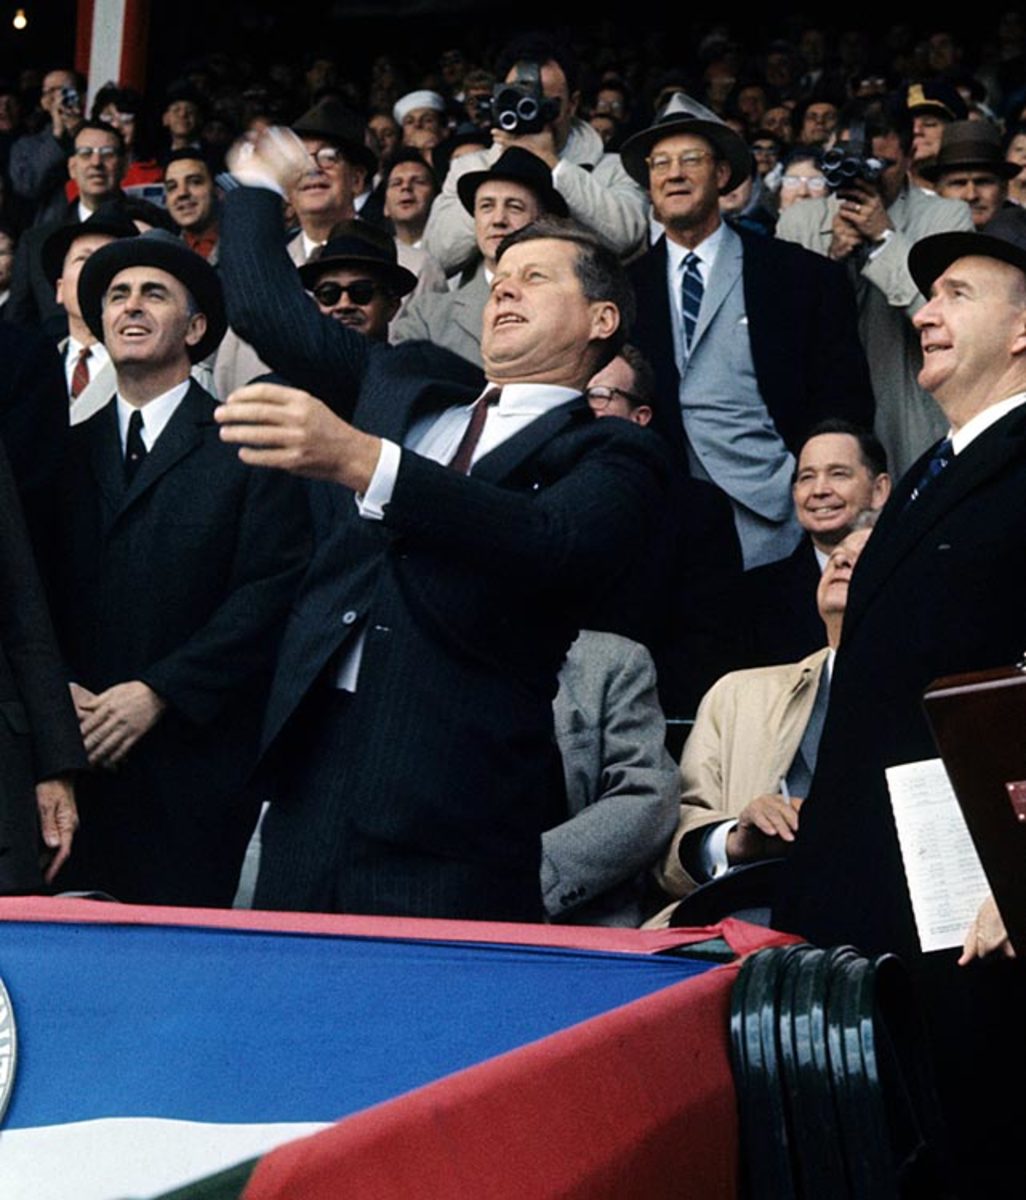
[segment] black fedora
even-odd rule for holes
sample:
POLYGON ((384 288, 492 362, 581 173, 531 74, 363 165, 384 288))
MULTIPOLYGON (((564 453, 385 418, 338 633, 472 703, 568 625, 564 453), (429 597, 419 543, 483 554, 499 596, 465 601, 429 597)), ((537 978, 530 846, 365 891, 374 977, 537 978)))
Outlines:
POLYGON ((122 213, 101 211, 93 214, 83 222, 61 226, 48 236, 41 247, 41 263, 44 274, 50 284, 55 286, 62 273, 64 261, 71 246, 78 238, 89 235, 104 235, 114 239, 138 237, 138 229, 130 218, 122 213))
POLYGON ((917 242, 911 249, 908 259, 909 270, 918 288, 929 299, 933 282, 955 261, 964 257, 990 257, 1006 263, 1026 273, 1026 221, 1011 211, 1007 214, 1002 210, 979 232, 953 232, 936 234, 917 242))
POLYGON ((465 173, 457 180, 457 189, 460 200, 466 210, 473 216, 476 192, 486 181, 501 180, 514 182, 526 187, 536 195, 545 211, 553 215, 565 217, 569 214, 564 197, 553 187, 551 170, 538 156, 520 147, 508 147, 489 169, 465 173))
POLYGON ((189 358, 194 362, 202 360, 218 346, 228 326, 221 286, 215 270, 198 254, 191 250, 178 238, 162 230, 152 230, 136 237, 124 238, 102 247, 89 257, 79 277, 79 299, 84 319, 95 336, 102 341, 102 300, 112 279, 122 270, 137 266, 149 266, 165 271, 174 277, 188 290, 207 322, 206 331, 198 343, 189 347, 189 358))
POLYGON ((329 141, 339 147, 349 161, 364 166, 370 177, 378 168, 377 158, 365 143, 365 123, 337 97, 328 95, 324 97, 292 123, 291 128, 295 134, 329 141))
POLYGON ((653 125, 635 134, 624 143, 620 151, 621 162, 628 174, 646 190, 649 186, 649 173, 647 159, 654 145, 665 138, 680 134, 690 134, 704 138, 727 163, 731 172, 720 193, 725 194, 740 186, 753 172, 753 161, 751 153, 744 139, 711 111, 682 92, 677 92, 672 97, 653 125))
POLYGON ((400 297, 407 295, 417 286, 417 276, 398 264, 395 240, 382 230, 363 220, 351 219, 339 222, 332 228, 328 240, 312 259, 298 268, 300 277, 306 289, 311 289, 325 269, 335 266, 360 266, 372 268, 394 295, 400 297))

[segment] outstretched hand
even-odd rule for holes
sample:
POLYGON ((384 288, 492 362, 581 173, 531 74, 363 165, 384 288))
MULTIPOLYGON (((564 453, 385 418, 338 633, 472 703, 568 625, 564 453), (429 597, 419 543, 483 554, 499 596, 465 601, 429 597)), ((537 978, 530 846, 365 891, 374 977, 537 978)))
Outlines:
POLYGON ((215 411, 215 419, 221 427, 220 434, 223 441, 239 446, 239 458, 248 465, 272 468, 313 479, 343 484, 357 492, 366 491, 378 462, 381 440, 359 430, 338 416, 320 400, 301 390, 271 383, 256 383, 236 390, 215 411))

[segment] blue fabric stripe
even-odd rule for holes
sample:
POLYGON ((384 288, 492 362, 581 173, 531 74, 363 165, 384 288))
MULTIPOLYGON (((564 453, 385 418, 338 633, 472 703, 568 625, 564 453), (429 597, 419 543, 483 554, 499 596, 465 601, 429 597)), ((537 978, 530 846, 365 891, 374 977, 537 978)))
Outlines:
POLYGON ((709 965, 683 959, 530 948, 272 934, 207 929, 0 922, 0 973, 11 995, 19 1037, 19 1063, 14 1095, 3 1126, 13 1129, 104 1117, 149 1116, 216 1122, 330 1121, 705 971, 709 965))

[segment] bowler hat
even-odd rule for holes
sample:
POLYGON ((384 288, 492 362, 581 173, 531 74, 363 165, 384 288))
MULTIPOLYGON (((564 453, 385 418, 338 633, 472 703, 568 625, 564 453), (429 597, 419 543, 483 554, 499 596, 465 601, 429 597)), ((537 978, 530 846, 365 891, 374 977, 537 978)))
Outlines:
POLYGON ((753 165, 751 153, 745 141, 713 112, 681 92, 676 92, 652 125, 636 133, 623 144, 620 151, 621 162, 628 174, 645 189, 649 187, 649 173, 647 159, 653 147, 663 139, 682 134, 690 134, 704 138, 727 163, 731 173, 719 192, 724 195, 739 186, 752 174, 753 165))
POLYGON ((457 191, 464 208, 473 216, 476 193, 481 185, 490 180, 504 180, 514 182, 526 187, 534 193, 547 213, 562 217, 569 215, 565 200, 552 184, 552 171, 540 157, 521 147, 513 146, 505 150, 489 169, 465 173, 457 180, 457 191))
POLYGON ((89 235, 105 235, 115 239, 138 237, 138 229, 128 216, 117 212, 96 212, 83 222, 61 226, 48 236, 41 248, 41 262, 45 278, 54 286, 62 274, 64 261, 74 241, 81 237, 89 235))
POLYGON ((162 230, 152 230, 139 236, 124 238, 102 247, 89 257, 79 277, 79 300, 83 316, 89 328, 98 339, 103 340, 102 301, 110 283, 119 272, 130 267, 149 266, 165 271, 179 281, 191 295, 207 323, 206 331, 198 343, 187 348, 192 363, 202 360, 218 346, 228 327, 221 286, 216 272, 201 256, 190 249, 178 238, 162 230))
POLYGON ((977 120, 950 122, 945 128, 941 146, 934 163, 921 169, 922 176, 932 182, 937 182, 943 174, 951 170, 970 169, 984 169, 1002 178, 1009 179, 1019 173, 1020 166, 1006 161, 1001 149, 1000 136, 996 128, 988 122, 977 120))
POLYGON ((327 267, 356 265, 372 267, 395 296, 405 296, 417 286, 417 276, 398 264, 394 239, 384 232, 366 221, 352 219, 339 222, 332 228, 328 240, 315 257, 298 269, 305 288, 312 288, 327 267))
POLYGON ((365 126, 363 121, 337 97, 328 95, 324 97, 292 123, 291 128, 296 135, 323 139, 337 145, 349 161, 364 166, 370 176, 377 170, 377 158, 366 144, 364 136, 365 126))
POLYGON ((911 249, 908 259, 909 270, 916 285, 925 296, 929 298, 932 284, 958 258, 978 256, 995 258, 1026 273, 1026 222, 1013 213, 1005 214, 1002 210, 979 232, 954 232, 935 234, 916 243, 911 249))

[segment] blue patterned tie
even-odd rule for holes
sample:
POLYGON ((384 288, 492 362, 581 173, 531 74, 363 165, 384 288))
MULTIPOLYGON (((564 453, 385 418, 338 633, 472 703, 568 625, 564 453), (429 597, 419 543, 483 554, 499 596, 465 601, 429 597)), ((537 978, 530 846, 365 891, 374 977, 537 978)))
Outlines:
POLYGON ((950 438, 946 438, 938 444, 925 467, 923 473, 916 486, 910 494, 905 506, 906 508, 916 501, 922 493, 930 484, 950 463, 953 457, 952 443, 950 438))
POLYGON ((699 269, 700 259, 693 253, 689 253, 684 260, 684 269, 682 287, 682 309, 685 350, 690 353, 698 318, 704 289, 699 269))

